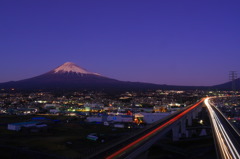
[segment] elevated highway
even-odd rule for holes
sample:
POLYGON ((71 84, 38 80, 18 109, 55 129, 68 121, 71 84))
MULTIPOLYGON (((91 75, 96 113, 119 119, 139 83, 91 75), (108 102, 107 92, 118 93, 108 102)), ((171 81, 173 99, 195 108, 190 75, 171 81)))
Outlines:
POLYGON ((102 158, 111 159, 126 159, 141 158, 141 155, 144 156, 144 153, 164 135, 168 132, 172 130, 173 140, 178 139, 180 134, 186 133, 186 124, 191 125, 192 121, 201 110, 202 105, 205 105, 207 107, 208 113, 211 123, 212 130, 214 138, 217 155, 219 159, 240 159, 240 134, 236 128, 227 120, 220 110, 211 103, 211 98, 204 98, 196 103, 181 110, 154 124, 147 128, 142 130, 135 134, 124 139, 89 156, 88 159, 98 159, 102 158))
POLYGON ((203 99, 194 104, 183 109, 154 124, 129 137, 127 137, 123 140, 116 143, 110 146, 105 148, 100 151, 95 153, 88 157, 86 158, 91 159, 105 158, 108 159, 115 159, 119 158, 124 159, 122 158, 128 159, 139 158, 139 156, 145 152, 164 135, 168 132, 172 130, 173 132, 173 139, 176 140, 179 138, 179 134, 187 133, 186 132, 186 123, 191 124, 192 123, 192 119, 196 117, 197 115, 201 110, 201 106, 204 100, 205 99, 203 99))
POLYGON ((208 110, 210 119, 211 121, 212 129, 214 133, 215 145, 217 152, 218 158, 221 159, 240 159, 240 135, 237 129, 234 128, 230 122, 229 122, 221 111, 211 103, 211 98, 206 98, 204 101, 205 104, 208 110))

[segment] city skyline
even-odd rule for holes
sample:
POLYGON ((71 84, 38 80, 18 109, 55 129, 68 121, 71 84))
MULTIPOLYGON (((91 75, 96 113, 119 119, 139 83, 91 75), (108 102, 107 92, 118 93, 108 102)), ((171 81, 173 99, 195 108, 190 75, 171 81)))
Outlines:
POLYGON ((0 50, 1 54, 0 73, 1 74, 0 83, 11 81, 15 81, 32 77, 45 73, 68 61, 73 62, 82 67, 92 72, 96 72, 108 77, 125 81, 132 81, 174 85, 208 86, 220 84, 228 81, 228 71, 239 71, 240 47, 238 43, 240 41, 239 20, 240 12, 238 8, 240 2, 236 1, 226 2, 203 1, 199 2, 187 1, 182 2, 174 1, 153 1, 149 2, 139 1, 97 1, 85 2, 73 1, 69 2, 63 1, 0 1, 0 17, 1 21, 0 30, 0 50))

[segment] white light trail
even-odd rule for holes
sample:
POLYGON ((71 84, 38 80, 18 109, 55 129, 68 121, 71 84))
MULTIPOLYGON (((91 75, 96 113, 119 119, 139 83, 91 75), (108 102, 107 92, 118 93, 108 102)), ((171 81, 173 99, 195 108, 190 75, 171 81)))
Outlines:
POLYGON ((206 98, 204 101, 204 102, 208 109, 210 116, 210 120, 211 118, 213 128, 216 134, 217 142, 219 144, 219 148, 222 153, 222 157, 225 159, 240 159, 240 156, 233 143, 231 139, 226 131, 219 118, 209 103, 209 98, 206 98))

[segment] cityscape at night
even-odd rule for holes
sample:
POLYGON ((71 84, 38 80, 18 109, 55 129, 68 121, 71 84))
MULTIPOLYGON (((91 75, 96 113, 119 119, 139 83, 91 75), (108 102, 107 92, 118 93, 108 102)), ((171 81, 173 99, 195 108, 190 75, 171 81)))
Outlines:
POLYGON ((117 1, 103 0, 74 0, 70 1, 62 0, 21 0, 1 0, 0 5, 0 50, 1 54, 0 71, 0 151, 2 159, 126 159, 240 159, 240 85, 239 70, 240 48, 239 44, 240 38, 240 2, 236 0, 226 1, 205 0, 201 1, 153 0, 149 1, 139 0, 117 1))

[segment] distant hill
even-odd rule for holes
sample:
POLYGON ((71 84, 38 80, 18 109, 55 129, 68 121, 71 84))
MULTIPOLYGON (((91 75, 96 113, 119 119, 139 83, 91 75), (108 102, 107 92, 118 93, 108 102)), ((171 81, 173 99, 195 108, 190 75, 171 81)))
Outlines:
MULTIPOLYGON (((232 90, 232 81, 227 82, 222 84, 212 86, 211 88, 221 90, 232 90)), ((240 78, 238 78, 234 81, 236 90, 240 90, 240 78)))

